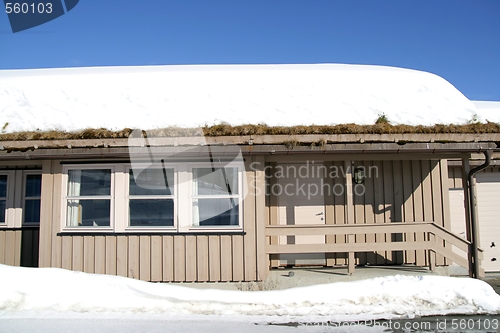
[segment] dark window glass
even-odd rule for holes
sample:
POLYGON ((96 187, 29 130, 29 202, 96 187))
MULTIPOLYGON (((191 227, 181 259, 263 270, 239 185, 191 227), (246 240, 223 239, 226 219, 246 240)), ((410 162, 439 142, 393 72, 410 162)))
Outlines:
POLYGON ((129 183, 129 195, 172 195, 174 192, 174 169, 151 168, 144 170, 138 174, 134 174, 132 169, 130 170, 129 183))
POLYGON ((6 200, 0 200, 0 223, 5 223, 6 209, 6 200))
POLYGON ((238 200, 230 198, 217 198, 215 199, 203 198, 194 199, 193 206, 194 225, 205 226, 222 226, 239 225, 239 215, 238 200))
POLYGON ((39 223, 40 221, 40 203, 41 205, 40 199, 26 199, 25 202, 24 223, 39 223))
POLYGON ((67 215, 67 226, 110 226, 110 200, 104 199, 82 199, 80 200, 68 200, 67 215))
POLYGON ((6 197, 7 195, 7 175, 0 175, 0 197, 6 197))
POLYGON ((28 197, 39 197, 41 194, 41 175, 27 175, 26 177, 26 181, 25 196, 28 197))
POLYGON ((68 196, 103 196, 111 194, 111 170, 107 169, 93 169, 91 170, 69 170, 68 175, 69 180, 68 183, 68 196))
POLYGON ((129 202, 130 226, 174 226, 174 201, 171 199, 136 199, 138 200, 131 199, 129 202))

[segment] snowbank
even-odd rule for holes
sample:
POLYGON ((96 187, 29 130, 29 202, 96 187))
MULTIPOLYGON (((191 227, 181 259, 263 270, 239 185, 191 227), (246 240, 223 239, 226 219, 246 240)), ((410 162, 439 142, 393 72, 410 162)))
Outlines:
POLYGON ((92 313, 137 313, 175 315, 291 316, 327 318, 333 320, 360 320, 452 314, 500 314, 500 298, 489 285, 480 280, 434 276, 393 276, 353 282, 344 282, 274 291, 251 292, 188 288, 180 285, 151 283, 121 277, 83 273, 51 268, 23 268, 0 265, 2 280, 0 284, 0 311, 44 311, 92 313))
MULTIPOLYGON (((152 129, 172 126, 191 127, 228 123, 232 125, 251 124, 266 124, 272 126, 315 125, 328 125, 354 123, 362 125, 374 123, 380 114, 385 114, 393 124, 423 125, 444 124, 463 124, 472 119, 477 110, 467 98, 448 82, 440 77, 426 72, 382 66, 327 64, 311 65, 214 65, 80 68, 23 70, 0 70, 0 126, 8 124, 4 132, 58 129, 68 131, 102 127, 114 130, 128 128, 152 129)), ((489 121, 500 121, 500 115, 496 115, 489 121)))

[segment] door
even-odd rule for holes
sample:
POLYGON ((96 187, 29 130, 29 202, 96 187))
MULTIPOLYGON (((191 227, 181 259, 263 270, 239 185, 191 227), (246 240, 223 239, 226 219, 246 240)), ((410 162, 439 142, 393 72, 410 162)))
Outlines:
MULTIPOLYGON (((277 187, 273 190, 274 194, 278 194, 278 223, 281 225, 292 225, 325 224, 324 187, 323 189, 325 168, 322 163, 314 163, 309 162, 298 164, 300 163, 279 164, 277 168, 280 172, 276 173, 277 179, 277 187)), ((297 266, 316 265, 326 265, 325 253, 313 253, 311 254, 284 254, 280 255, 280 265, 293 265, 297 266)), ((279 236, 279 244, 311 244, 312 248, 316 244, 325 244, 325 236, 321 235, 301 235, 297 236, 279 236)))
POLYGON ((482 266, 486 272, 500 272, 500 173, 484 172, 476 174, 476 184, 477 206, 480 241, 480 246, 484 251, 484 258, 482 262, 482 266))

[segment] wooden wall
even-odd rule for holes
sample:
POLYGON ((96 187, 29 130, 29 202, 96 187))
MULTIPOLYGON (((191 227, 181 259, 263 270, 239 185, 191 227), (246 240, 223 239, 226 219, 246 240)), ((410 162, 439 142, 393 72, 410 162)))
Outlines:
MULTIPOLYGON (((433 221, 449 229, 450 225, 448 190, 447 186, 448 172, 446 160, 385 160, 351 161, 346 159, 342 161, 334 160, 324 162, 328 169, 330 166, 347 169, 348 164, 354 167, 363 166, 367 169, 378 170, 378 175, 373 171, 372 177, 365 178, 365 192, 361 195, 357 195, 347 190, 344 195, 337 195, 333 193, 325 196, 325 224, 341 224, 388 223, 422 221, 433 221)), ((423 251, 396 251, 392 252, 371 252, 357 254, 356 260, 357 264, 415 264, 419 266, 427 265, 428 255, 423 251)), ((383 234, 377 234, 362 236, 357 234, 355 242, 364 242, 411 241, 424 240, 424 234, 407 234, 387 236, 383 234)), ((346 265, 346 254, 327 254, 327 266, 346 265)), ((277 210, 274 206, 278 201, 271 195, 268 201, 270 206, 268 219, 270 224, 277 224, 277 215, 272 213, 277 210)), ((352 176, 349 172, 346 177, 340 177, 325 180, 332 184, 347 184, 346 187, 352 187, 350 180, 352 176)), ((329 235, 326 239, 326 243, 342 243, 346 241, 345 236, 329 235)), ((438 257, 437 265, 445 265, 444 258, 438 257)))
POLYGON ((21 248, 22 230, 0 230, 0 264, 3 264, 15 266, 20 266, 21 260, 21 248))
MULTIPOLYGON (((255 281, 264 279, 268 270, 265 252, 265 205, 264 190, 257 187, 265 185, 263 170, 251 170, 247 167, 246 175, 248 194, 244 200, 244 235, 216 234, 139 234, 90 235, 60 234, 61 223, 62 181, 61 173, 62 169, 59 161, 44 162, 42 185, 42 211, 40 261, 40 267, 55 267, 93 273, 117 275, 149 281, 201 282, 234 281, 255 281)), ((260 157, 250 157, 245 160, 248 165, 260 157)))

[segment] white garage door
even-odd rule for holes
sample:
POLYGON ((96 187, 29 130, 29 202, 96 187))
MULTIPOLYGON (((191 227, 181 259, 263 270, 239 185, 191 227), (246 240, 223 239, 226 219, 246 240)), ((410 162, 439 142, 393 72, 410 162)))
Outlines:
POLYGON ((478 215, 480 238, 480 245, 484 251, 484 259, 482 265, 486 272, 496 272, 500 271, 500 173, 493 173, 488 172, 476 174, 478 215))

